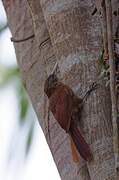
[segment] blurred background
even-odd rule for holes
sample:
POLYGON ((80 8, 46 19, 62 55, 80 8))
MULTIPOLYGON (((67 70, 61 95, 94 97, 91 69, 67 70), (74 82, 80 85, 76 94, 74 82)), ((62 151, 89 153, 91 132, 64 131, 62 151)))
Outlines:
POLYGON ((7 21, 4 9, 1 0, 0 1, 0 180, 41 180, 39 179, 47 180, 49 179, 54 180, 60 180, 60 178, 49 149, 42 131, 38 123, 38 121, 26 94, 21 82, 20 75, 16 60, 14 48, 12 43, 10 40, 11 34, 9 29, 7 25, 7 21))

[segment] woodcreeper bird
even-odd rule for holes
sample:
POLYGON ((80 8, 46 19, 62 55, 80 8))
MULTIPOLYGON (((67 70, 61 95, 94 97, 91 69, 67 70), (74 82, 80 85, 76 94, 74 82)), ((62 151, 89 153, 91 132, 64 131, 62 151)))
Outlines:
POLYGON ((61 127, 62 128, 70 135, 71 140, 71 144, 75 144, 75 152, 77 149, 77 152, 81 155, 84 160, 89 161, 93 158, 91 157, 93 157, 89 146, 82 135, 81 131, 78 126, 78 122, 80 119, 82 109, 83 101, 92 90, 95 89, 95 85, 93 84, 89 90, 86 93, 82 99, 76 96, 72 90, 71 88, 59 81, 55 73, 50 75, 49 76, 45 82, 44 87, 44 91, 48 97, 49 101, 49 110, 53 113, 54 117, 61 127))

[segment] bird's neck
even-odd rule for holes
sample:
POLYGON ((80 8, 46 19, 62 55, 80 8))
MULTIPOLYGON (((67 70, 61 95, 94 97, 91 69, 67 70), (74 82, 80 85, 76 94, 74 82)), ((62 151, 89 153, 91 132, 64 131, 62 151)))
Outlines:
POLYGON ((47 91, 47 95, 49 99, 58 87, 59 89, 59 86, 63 83, 59 82, 56 84, 47 91))
POLYGON ((55 88, 56 87, 53 87, 49 89, 46 93, 49 99, 51 97, 54 92, 55 88))

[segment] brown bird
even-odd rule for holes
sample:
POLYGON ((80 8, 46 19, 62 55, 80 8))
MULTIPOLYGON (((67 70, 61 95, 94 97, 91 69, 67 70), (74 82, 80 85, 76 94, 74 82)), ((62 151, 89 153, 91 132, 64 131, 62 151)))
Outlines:
POLYGON ((53 114, 55 118, 60 125, 70 136, 72 140, 71 143, 75 144, 77 150, 84 160, 89 161, 92 159, 92 154, 89 146, 86 142, 78 126, 78 122, 80 119, 83 102, 85 98, 89 95, 92 90, 95 89, 95 85, 93 84, 89 90, 87 91, 85 95, 82 99, 76 96, 72 90, 71 88, 59 81, 57 77, 54 72, 54 74, 51 74, 45 82, 44 87, 44 92, 45 92, 49 99, 49 108, 50 110, 53 114))

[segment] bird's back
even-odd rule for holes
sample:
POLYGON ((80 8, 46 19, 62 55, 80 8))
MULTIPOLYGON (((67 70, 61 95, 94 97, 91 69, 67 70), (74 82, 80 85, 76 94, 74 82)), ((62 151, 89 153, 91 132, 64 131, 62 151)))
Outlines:
POLYGON ((50 109, 53 114, 55 118, 59 123, 62 128, 67 131, 68 131, 70 124, 72 111, 73 105, 73 91, 67 86, 62 83, 60 84, 58 84, 54 90, 54 91, 51 96, 49 100, 49 105, 50 109))

